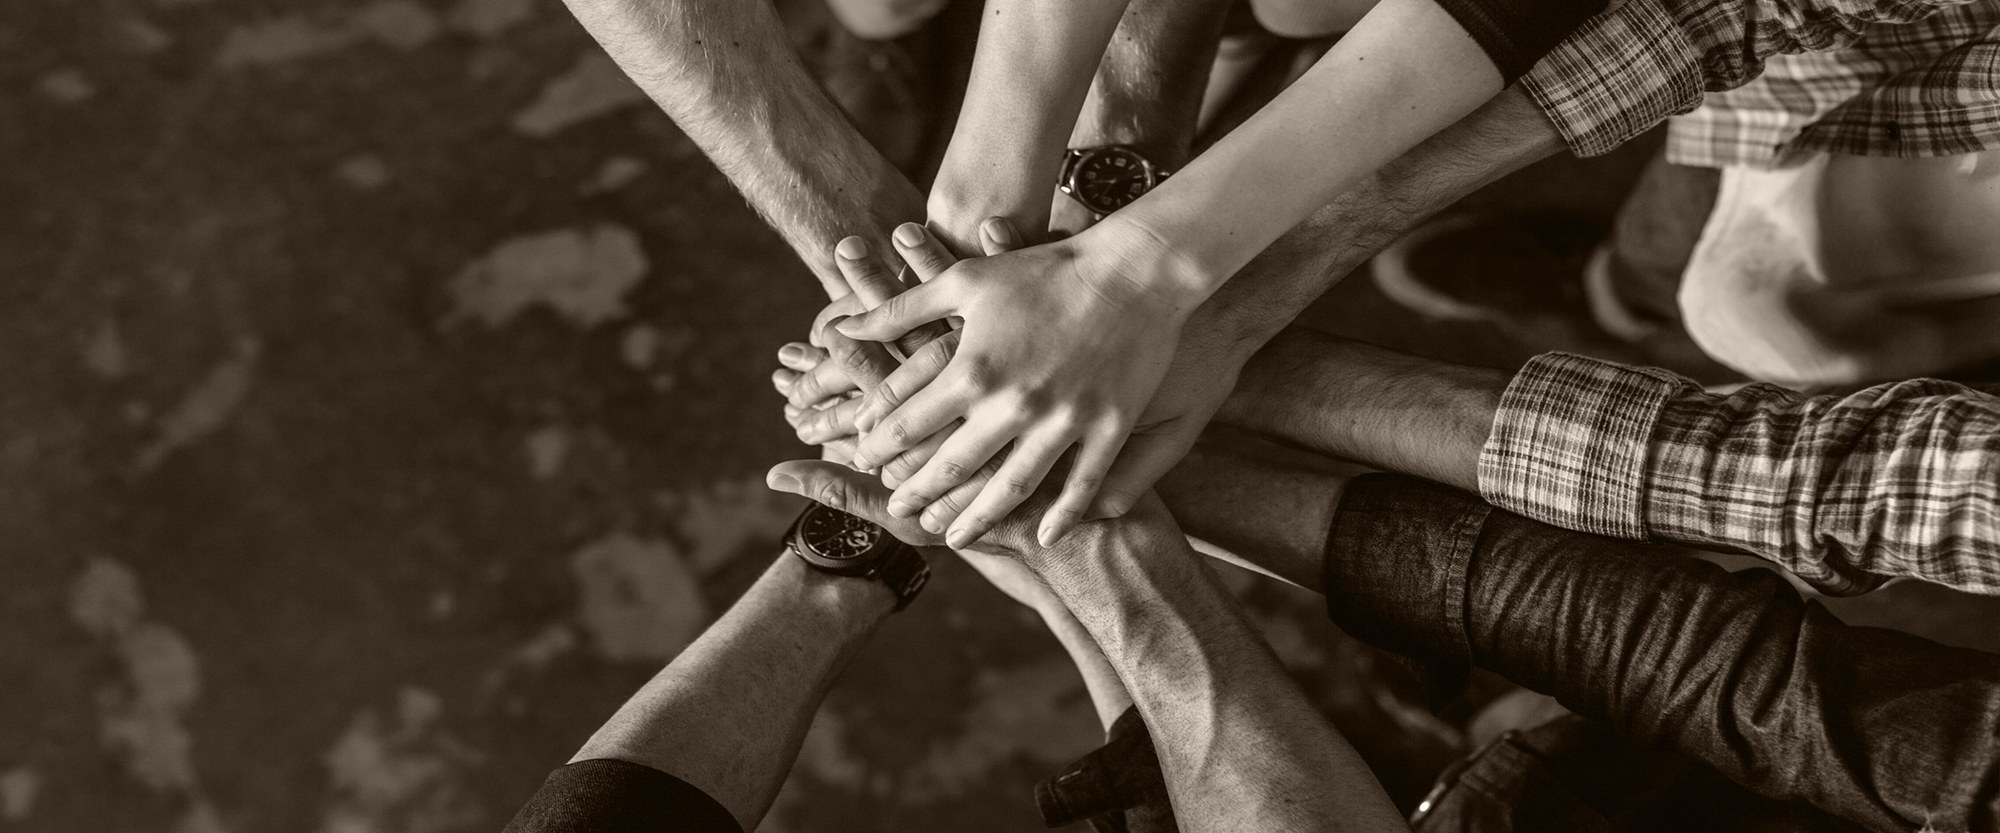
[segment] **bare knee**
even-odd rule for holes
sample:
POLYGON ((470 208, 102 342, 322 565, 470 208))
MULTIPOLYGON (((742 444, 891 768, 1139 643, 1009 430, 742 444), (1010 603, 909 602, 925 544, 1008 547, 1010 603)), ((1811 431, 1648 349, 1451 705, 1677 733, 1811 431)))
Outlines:
POLYGON ((1374 0, 1251 0, 1252 13, 1266 30, 1283 37, 1296 38, 1317 38, 1343 32, 1351 28, 1374 4, 1374 0))
POLYGON ((826 0, 837 20, 854 35, 867 40, 887 40, 910 34, 923 26, 943 8, 948 0, 826 0))

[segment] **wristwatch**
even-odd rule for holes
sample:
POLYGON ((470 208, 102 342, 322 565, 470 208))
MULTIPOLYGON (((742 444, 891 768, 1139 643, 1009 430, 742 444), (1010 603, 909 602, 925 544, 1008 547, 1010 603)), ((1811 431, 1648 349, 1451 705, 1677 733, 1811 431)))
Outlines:
POLYGON ((829 574, 873 580, 885 585, 897 598, 895 610, 901 611, 927 583, 930 573, 928 564, 916 548, 897 539, 881 526, 850 514, 815 503, 808 506, 788 530, 785 539, 786 548, 815 570, 829 574))
POLYGON ((1070 149, 1065 156, 1059 180, 1059 190, 1090 210, 1099 219, 1139 198, 1168 177, 1170 173, 1153 163, 1130 145, 1106 145, 1087 148, 1070 149))

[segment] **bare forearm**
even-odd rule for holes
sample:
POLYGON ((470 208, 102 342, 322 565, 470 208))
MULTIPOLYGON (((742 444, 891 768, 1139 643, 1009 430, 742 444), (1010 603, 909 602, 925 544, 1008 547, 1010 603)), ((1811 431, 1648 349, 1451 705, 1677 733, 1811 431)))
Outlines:
POLYGON ((1417 225, 1481 187, 1563 149, 1560 133, 1519 87, 1507 90, 1461 121, 1430 138, 1323 207, 1263 251, 1195 312, 1189 326, 1212 328, 1231 334, 1245 358, 1264 344, 1337 281, 1359 267, 1417 225))
POLYGON ((1076 614, 1122 678, 1152 733, 1179 824, 1185 830, 1400 830, 1401 819, 1356 753, 1315 711, 1172 525, 1116 523, 1074 536, 1059 547, 1030 556, 1029 563, 1076 614))
POLYGON ((1137 147, 1148 159, 1171 170, 1180 168, 1189 158, 1199 110, 1229 4, 1220 0, 1132 0, 1107 48, 1070 143, 1074 147, 1121 144, 1137 147))
POLYGON ((948 245, 963 253, 977 253, 977 225, 988 217, 1005 216, 1027 233, 1038 235, 1047 224, 1050 195, 1062 154, 1100 59, 1125 7, 1126 0, 987 0, 965 102, 929 201, 930 216, 948 245))
POLYGON ((1205 299, 1278 237, 1369 174, 1475 110, 1502 90, 1493 61, 1444 10, 1428 0, 1384 0, 1299 80, 1258 113, 1191 163, 1183 172, 1108 220, 1149 230, 1172 247, 1181 264, 1157 274, 1158 289, 1179 298, 1205 299))
POLYGON ((1399 353, 1306 330, 1292 330, 1270 344, 1251 361, 1217 420, 1335 457, 1422 477, 1470 491, 1478 489, 1478 461, 1510 375, 1506 372, 1454 365, 1399 353))
POLYGON ((694 785, 728 809, 746 830, 754 828, 774 800, 825 693, 849 658, 894 608, 894 596, 873 582, 817 574, 793 557, 783 556, 709 629, 639 691, 586 743, 573 760, 616 759, 653 767, 694 785))
POLYGON ((879 242, 872 251, 893 252, 883 235, 898 223, 922 217, 923 197, 851 125, 806 72, 768 0, 565 0, 572 12, 615 61, 684 130, 806 262, 832 296, 846 294, 830 252, 844 236, 861 234, 879 242))

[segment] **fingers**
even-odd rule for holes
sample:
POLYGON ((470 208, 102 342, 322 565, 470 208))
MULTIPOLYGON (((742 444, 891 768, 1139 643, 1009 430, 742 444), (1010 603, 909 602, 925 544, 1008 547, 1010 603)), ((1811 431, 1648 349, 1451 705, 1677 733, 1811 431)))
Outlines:
POLYGON ((925 465, 962 422, 954 421, 914 447, 882 465, 879 470, 882 482, 891 489, 897 488, 925 465))
POLYGON ((1020 247, 1022 240, 1011 222, 1002 216, 987 219, 980 227, 980 241, 984 255, 990 256, 1012 251, 1020 247))
POLYGON ((857 390, 857 384, 841 366, 833 361, 826 361, 809 370, 802 373, 782 369, 774 373, 773 380, 776 385, 782 377, 787 380, 777 388, 793 407, 809 408, 818 406, 827 400, 845 395, 857 390))
POLYGON ((857 419, 857 426, 863 431, 872 431, 883 418, 896 411, 906 401, 929 386, 946 370, 959 342, 959 335, 954 332, 927 344, 867 392, 866 403, 857 419))
MULTIPOLYGON (((838 269, 851 288, 858 303, 848 314, 876 306, 901 292, 905 288, 894 273, 878 259, 871 256, 866 240, 857 236, 849 236, 838 243, 835 249, 835 261, 838 269)), ((814 331, 819 332, 820 322, 816 321, 814 331)))
POLYGON ((858 294, 851 293, 832 302, 817 313, 808 334, 815 346, 820 344, 820 337, 826 324, 831 321, 861 313, 870 308, 858 294))
POLYGON ((840 333, 836 327, 840 320, 836 319, 828 325, 821 335, 830 359, 826 364, 833 365, 854 385, 866 392, 879 387, 882 381, 900 367, 897 360, 880 344, 852 339, 840 333))
POLYGON ((859 400, 847 399, 822 408, 788 409, 787 413, 800 441, 809 445, 821 445, 840 439, 854 436, 857 432, 853 424, 853 417, 859 406, 859 400))
POLYGON ((1091 505, 1085 517, 1090 520, 1123 516, 1170 470, 1185 457, 1198 439, 1203 423, 1189 420, 1134 435, 1107 474, 1098 497, 1091 505))
POLYGON ((872 407, 865 404, 856 422, 862 436, 855 465, 865 469, 872 469, 912 448, 963 415, 973 398, 968 385, 958 382, 953 374, 948 372, 906 400, 892 413, 866 428, 859 428, 872 407))
POLYGON ((810 370, 824 360, 827 355, 826 351, 813 345, 799 342, 791 342, 784 345, 778 352, 779 363, 785 368, 799 372, 810 370))
POLYGON ((888 492, 869 476, 837 464, 818 461, 789 461, 773 467, 767 474, 767 486, 774 490, 799 495, 831 508, 846 512, 883 526, 898 539, 916 546, 936 546, 942 543, 941 537, 924 532, 914 521, 890 517, 885 508, 888 492))
POLYGON ((887 299, 872 310, 855 315, 842 322, 838 328, 843 334, 859 340, 883 342, 894 340, 919 327, 949 316, 956 310, 957 300, 952 290, 956 288, 949 274, 887 299))
MULTIPOLYGON (((960 484, 966 482, 1015 438, 1018 426, 1005 422, 976 423, 969 421, 945 441, 934 456, 913 476, 895 489, 889 504, 891 514, 901 518, 915 515, 960 484)), ((942 534, 946 528, 940 515, 926 515, 926 529, 942 534)), ((864 450, 874 438, 872 434, 862 444, 864 450)))
POLYGON ((915 223, 905 223, 894 230, 892 238, 899 255, 921 281, 928 282, 939 276, 957 262, 958 258, 939 240, 923 226, 915 223))
POLYGON ((1070 430, 1051 430, 1018 439, 1004 462, 967 507, 953 519, 943 519, 939 504, 933 504, 931 509, 940 511, 940 524, 948 529, 946 539, 949 546, 963 548, 984 537, 1033 494, 1058 460, 1077 438, 1070 430))
POLYGON ((1046 512, 1037 533, 1037 541, 1044 547, 1053 546, 1080 522, 1103 483, 1107 472, 1115 463, 1130 431, 1129 424, 1114 421, 1088 433, 1083 438, 1061 494, 1046 512))

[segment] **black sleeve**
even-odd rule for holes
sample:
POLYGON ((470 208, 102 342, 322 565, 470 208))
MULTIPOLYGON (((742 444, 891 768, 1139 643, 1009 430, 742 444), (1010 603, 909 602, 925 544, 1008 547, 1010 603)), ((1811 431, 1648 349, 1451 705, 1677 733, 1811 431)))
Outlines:
POLYGON ((507 826, 504 833, 743 833, 742 828, 724 807, 698 788, 657 769, 623 761, 604 759, 577 762, 555 770, 507 826))
POLYGON ((1437 0, 1440 6, 1466 30, 1496 65, 1506 85, 1510 86, 1586 21, 1607 8, 1607 0, 1437 0))
POLYGON ((1107 743, 1036 786, 1035 797, 1047 827, 1054 828, 1089 819, 1094 830, 1130 833, 1173 833, 1177 830, 1163 776, 1149 731, 1135 706, 1129 707, 1108 730, 1107 743))

